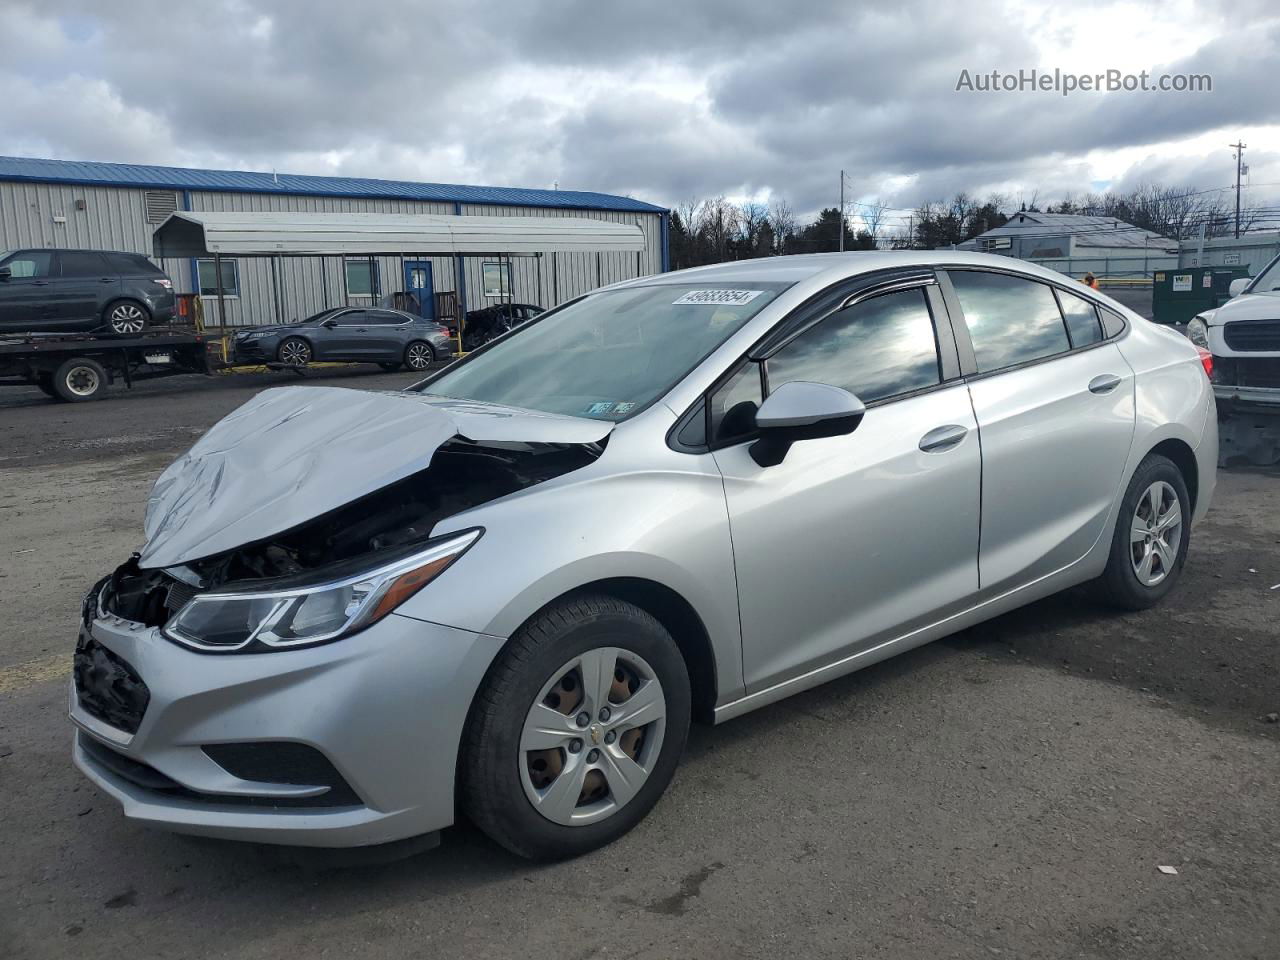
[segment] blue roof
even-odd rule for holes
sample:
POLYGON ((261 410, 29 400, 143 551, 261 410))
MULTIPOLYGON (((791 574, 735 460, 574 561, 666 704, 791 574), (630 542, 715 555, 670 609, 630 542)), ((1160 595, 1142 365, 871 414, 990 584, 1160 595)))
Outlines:
POLYGON ((625 197, 593 192, 479 186, 239 171, 211 170, 142 165, 0 156, 0 180, 39 181, 101 186, 368 198, 372 197, 429 201, 614 211, 663 212, 666 208, 625 197))

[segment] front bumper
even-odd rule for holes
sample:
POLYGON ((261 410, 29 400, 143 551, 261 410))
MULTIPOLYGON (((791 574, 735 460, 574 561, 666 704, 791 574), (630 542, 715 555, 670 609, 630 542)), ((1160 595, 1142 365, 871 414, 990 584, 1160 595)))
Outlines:
POLYGON ((86 627, 94 641, 125 661, 149 688, 150 698, 135 734, 110 725, 85 709, 72 682, 69 716, 78 729, 74 749, 75 765, 101 788, 121 802, 125 816, 156 827, 212 837, 309 846, 344 847, 378 844, 441 830, 454 820, 454 777, 458 749, 471 699, 502 640, 393 614, 359 634, 316 648, 260 654, 203 654, 175 645, 153 628, 101 616, 86 627), (253 781, 237 778, 202 749, 210 744, 281 742, 310 746, 324 755, 356 797, 340 806, 298 805, 317 791, 291 783, 269 782, 266 772, 253 781), (103 762, 120 756, 124 763, 103 762))
POLYGON ((277 341, 273 338, 265 338, 246 341, 234 340, 232 353, 234 361, 249 362, 267 362, 276 360, 277 341))

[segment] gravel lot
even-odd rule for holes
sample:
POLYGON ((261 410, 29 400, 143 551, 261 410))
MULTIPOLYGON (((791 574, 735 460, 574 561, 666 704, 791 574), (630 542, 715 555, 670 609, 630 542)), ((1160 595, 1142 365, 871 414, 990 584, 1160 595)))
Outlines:
MULTIPOLYGON (((70 766, 65 684, 79 598, 88 584, 138 545, 145 491, 158 471, 219 417, 268 384, 296 382, 286 374, 160 381, 102 403, 59 406, 34 391, 0 391, 0 745, 0 957, 254 957, 348 955, 519 957, 1029 957, 1276 958, 1280 951, 1280 724, 1266 721, 1280 703, 1280 498, 1280 471, 1223 471, 1214 510, 1195 532, 1183 583, 1167 604, 1143 614, 1116 616, 1076 590, 714 729, 697 729, 672 789, 645 823, 618 844, 578 861, 541 868, 513 859, 466 825, 448 832, 440 850, 385 865, 352 864, 350 856, 188 839, 133 827, 70 766)), ((312 376, 315 382, 372 388, 405 386, 414 376, 352 367, 312 376)))

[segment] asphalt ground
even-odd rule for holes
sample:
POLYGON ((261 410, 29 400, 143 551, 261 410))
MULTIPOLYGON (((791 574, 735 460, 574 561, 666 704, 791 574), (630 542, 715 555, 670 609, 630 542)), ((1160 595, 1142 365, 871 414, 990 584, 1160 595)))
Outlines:
MULTIPOLYGON (((213 422, 267 385, 298 382, 292 373, 157 381, 93 404, 54 404, 32 389, 0 393, 0 957, 195 957, 363 956, 484 957, 873 957, 1274 958, 1280 955, 1280 726, 1268 720, 1280 707, 1280 471, 1223 470, 1213 510, 1196 530, 1179 590, 1155 610, 1121 616, 1096 605, 1086 590, 1072 591, 716 728, 697 728, 672 788, 651 815, 620 843, 576 861, 540 867, 512 858, 466 824, 446 832, 441 848, 409 859, 363 864, 349 855, 184 838, 132 825, 71 766, 66 684, 79 600, 86 586, 138 546, 145 493, 156 474, 213 422)), ((353 366, 315 373, 307 381, 365 388, 402 387, 415 377, 353 366)))

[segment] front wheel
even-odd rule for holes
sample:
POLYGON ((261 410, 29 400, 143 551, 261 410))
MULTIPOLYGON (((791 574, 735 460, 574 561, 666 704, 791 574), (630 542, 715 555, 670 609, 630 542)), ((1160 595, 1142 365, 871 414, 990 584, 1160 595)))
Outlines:
POLYGON ((1123 609, 1138 610, 1152 606, 1171 591, 1179 578, 1186 559, 1190 538, 1191 503, 1184 476, 1173 462, 1161 455, 1150 455, 1140 464, 1129 484, 1121 504, 1107 566, 1099 582, 1106 600, 1123 609))
POLYGON ((609 596, 588 596, 556 604, 520 629, 494 663, 473 705, 463 743, 461 763, 463 805, 473 821, 499 844, 522 856, 543 861, 573 857, 610 843, 631 829, 652 809, 672 778, 687 738, 691 708, 689 679, 684 659, 668 632, 647 612, 609 596))
POLYGON ((280 345, 277 352, 277 356, 280 363, 290 366, 305 366, 311 362, 312 356, 312 350, 310 344, 304 339, 297 337, 291 337, 284 340, 280 345))
POLYGON ((106 388, 108 376, 104 368, 94 360, 87 358, 72 358, 61 364, 52 376, 51 385, 57 397, 68 402, 80 402, 92 400, 100 396, 106 388))

